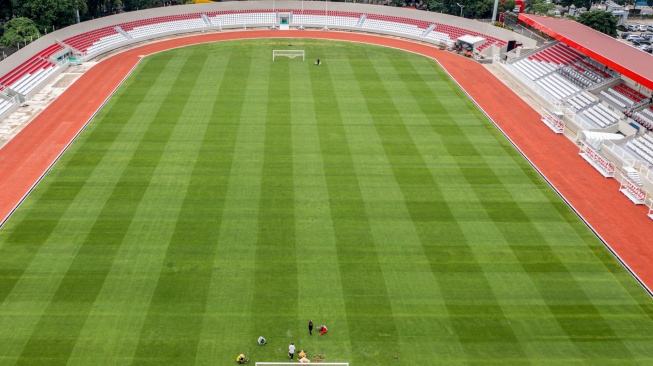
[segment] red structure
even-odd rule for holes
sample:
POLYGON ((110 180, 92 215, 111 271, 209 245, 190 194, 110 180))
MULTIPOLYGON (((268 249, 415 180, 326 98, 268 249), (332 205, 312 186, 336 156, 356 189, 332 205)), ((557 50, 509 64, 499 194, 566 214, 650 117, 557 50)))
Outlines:
POLYGON ((651 56, 648 54, 597 31, 575 21, 521 13, 518 17, 519 21, 539 30, 581 53, 618 72, 637 83, 649 89, 653 89, 653 70, 650 66, 651 56))

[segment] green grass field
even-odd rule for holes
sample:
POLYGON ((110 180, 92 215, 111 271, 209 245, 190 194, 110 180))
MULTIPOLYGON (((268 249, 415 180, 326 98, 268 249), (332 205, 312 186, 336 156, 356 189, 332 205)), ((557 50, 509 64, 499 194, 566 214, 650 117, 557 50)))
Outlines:
POLYGON ((404 52, 359 44, 297 40, 228 41, 174 50, 147 57, 0 232, 0 365, 231 365, 242 351, 254 361, 285 361, 289 341, 330 362, 343 361, 352 365, 529 364, 651 364, 653 360, 653 301, 490 122, 432 60, 404 52), (271 50, 287 48, 288 41, 307 52, 307 60, 280 58, 271 63, 271 50), (307 320, 330 327, 327 336, 308 336, 307 320), (269 340, 267 347, 255 345, 260 334, 269 340), (320 57, 324 65, 312 65, 320 57))

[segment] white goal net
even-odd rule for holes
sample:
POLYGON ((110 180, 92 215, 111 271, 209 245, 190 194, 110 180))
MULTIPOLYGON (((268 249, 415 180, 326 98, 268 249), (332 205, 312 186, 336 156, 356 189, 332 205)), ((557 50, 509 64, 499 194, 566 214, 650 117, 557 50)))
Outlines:
POLYGON ((292 59, 296 57, 301 57, 303 62, 305 59, 305 54, 304 50, 273 50, 272 58, 274 62, 276 57, 287 57, 292 59))
MULTIPOLYGON (((295 366, 303 364, 296 362, 256 362, 255 365, 258 366, 279 365, 293 365, 295 366)), ((316 364, 322 366, 349 366, 349 363, 325 362, 312 362, 309 364, 316 364)))

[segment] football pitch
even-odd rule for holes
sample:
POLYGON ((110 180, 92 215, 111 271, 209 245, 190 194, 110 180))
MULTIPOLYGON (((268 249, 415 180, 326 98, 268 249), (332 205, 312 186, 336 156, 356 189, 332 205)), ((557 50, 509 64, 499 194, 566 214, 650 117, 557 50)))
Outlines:
POLYGON ((653 364, 653 300, 527 162, 433 60, 397 50, 352 43, 310 40, 267 39, 213 43, 177 49, 146 57, 0 231, 0 365, 230 365, 241 352, 254 361, 286 362, 289 342, 326 362, 348 362, 352 365, 523 364, 653 364), (305 49, 306 60, 271 57, 274 49, 305 49), (307 323, 329 326, 325 336, 308 335, 307 323), (258 336, 265 336, 270 344, 257 346, 258 336))

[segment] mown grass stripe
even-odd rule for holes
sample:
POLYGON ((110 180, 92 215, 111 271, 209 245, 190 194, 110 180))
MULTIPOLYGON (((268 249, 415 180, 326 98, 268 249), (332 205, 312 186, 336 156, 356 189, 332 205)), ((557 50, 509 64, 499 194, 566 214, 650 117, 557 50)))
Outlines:
MULTIPOLYGON (((351 100, 355 101, 356 108, 341 108, 342 120, 351 121, 344 126, 359 183, 384 280, 389 293, 394 294, 389 298, 402 352, 389 357, 398 357, 407 363, 417 362, 422 357, 434 357, 447 362, 460 361, 462 349, 451 329, 448 319, 448 310, 441 302, 443 295, 431 270, 405 203, 403 194, 395 178, 390 161, 385 152, 366 101, 377 97, 376 93, 365 95, 369 90, 364 91, 352 85, 345 96, 338 96, 338 102, 342 105, 351 100), (429 339, 448 343, 446 347, 433 348, 418 339, 429 339), (429 306, 419 305, 428 302, 429 306), (431 325, 424 327, 425 322, 431 325)), ((338 74, 334 76, 337 90, 344 89, 361 69, 351 69, 351 59, 345 57, 343 63, 337 65, 338 74)), ((389 58, 402 56, 383 54, 374 54, 373 60, 375 67, 381 67, 389 58)), ((420 115, 414 111, 410 111, 414 121, 420 115)), ((384 87, 391 89, 392 85, 384 87)))
MULTIPOLYGON (((435 231, 438 224, 443 223, 448 226, 449 236, 457 237, 459 254, 465 253, 471 270, 467 275, 460 271, 457 277, 441 275, 437 262, 443 258, 438 252, 441 239, 425 235, 426 231, 421 231, 422 245, 442 289, 450 293, 466 286, 473 287, 476 298, 481 299, 481 305, 461 305, 445 300, 452 324, 453 330, 469 356, 473 359, 480 348, 480 343, 490 348, 496 348, 499 344, 504 356, 522 359, 526 357, 523 349, 481 268, 476 261, 473 251, 465 241, 464 235, 453 216, 450 206, 439 189, 420 153, 407 130, 403 120, 391 121, 401 115, 376 69, 375 58, 368 55, 360 60, 354 69, 371 116, 397 181, 405 198, 408 210, 414 222, 421 222, 428 231, 435 231)), ((401 70, 394 70, 399 75, 401 70)))
POLYGON ((295 243, 295 228, 293 166, 290 98, 289 65, 290 59, 281 59, 274 62, 270 69, 267 112, 265 132, 261 186, 261 195, 258 212, 258 235, 254 265, 255 284, 252 302, 252 315, 255 326, 268 329, 285 330, 290 334, 284 340, 288 342, 293 341, 293 325, 297 324, 298 296, 297 261, 295 243))
MULTIPOLYGON (((315 66, 310 62, 295 62, 290 62, 291 107, 295 213, 299 303, 298 318, 299 347, 313 352, 328 355, 328 360, 339 361, 348 361, 351 357, 351 347, 347 319, 340 314, 346 314, 333 225, 329 210, 329 196, 318 136, 317 119, 315 115, 315 105, 325 101, 316 101, 313 96, 311 78, 324 79, 330 77, 329 69, 315 66), (314 330, 312 338, 308 334, 308 320, 313 320, 316 328, 322 323, 327 324, 334 331, 328 335, 328 343, 317 337, 318 332, 314 330)), ((314 52, 323 59, 326 50, 321 48, 314 52)), ((337 104, 329 108, 338 108, 337 104)))
MULTIPOLYGON (((335 236, 349 333, 352 347, 352 363, 364 362, 368 364, 383 363, 400 352, 397 340, 397 333, 387 292, 369 223, 366 216, 365 207, 347 139, 333 78, 340 70, 326 63, 331 78, 317 78, 312 73, 313 99, 321 102, 315 104, 320 146, 330 202, 330 209, 335 236)), ((355 104, 357 100, 350 100, 355 104)))
MULTIPOLYGON (((159 273, 152 269, 160 265, 162 254, 168 244, 173 227, 170 223, 178 214, 190 174, 188 165, 179 166, 175 161, 176 151, 184 141, 183 133, 196 133, 196 129, 189 129, 179 123, 184 108, 187 104, 198 75, 192 71, 204 65, 206 57, 176 54, 173 61, 181 68, 175 73, 177 77, 171 85, 151 124, 139 144, 114 191, 111 208, 125 210, 124 217, 131 219, 125 223, 119 223, 112 219, 110 209, 107 213, 107 227, 114 231, 97 235, 114 243, 107 251, 101 274, 96 280, 88 284, 88 291, 93 295, 89 300, 91 306, 87 309, 82 326, 69 358, 69 364, 89 363, 88 357, 102 358, 114 363, 116 356, 111 354, 109 348, 121 349, 121 359, 130 358, 136 348, 139 332, 156 283, 154 276, 133 276, 134 271, 146 270, 159 273), (124 255, 139 250, 146 255, 136 255, 127 260, 124 255), (117 289, 125 295, 123 299, 117 300, 114 293, 117 289), (158 195, 166 196, 166 200, 157 199, 158 195), (97 332, 103 335, 101 341, 97 336, 97 332), (92 353, 87 351, 96 346, 92 353), (106 312, 108 305, 112 312, 106 312), (182 137, 177 137, 182 130, 182 137), (143 247, 150 247, 146 252, 143 247), (107 296, 107 291, 114 294, 107 296)), ((134 118, 131 123, 139 123, 141 118, 134 118)))
MULTIPOLYGON (((52 318, 50 316, 61 299, 62 293, 58 292, 58 288, 67 284, 66 279, 67 274, 79 278, 70 268, 85 238, 92 230, 92 226, 101 211, 102 206, 109 197, 117 179, 107 179, 107 187, 99 193, 89 187, 83 191, 81 195, 75 194, 75 198, 70 205, 63 199, 62 204, 65 211, 52 211, 52 215, 59 214, 61 218, 58 225, 35 255, 29 266, 12 291, 2 304, 0 323, 15 330, 11 341, 3 342, 0 347, 5 347, 1 353, 15 360, 22 354, 30 354, 29 346, 38 347, 31 339, 40 332, 47 333, 43 329, 52 318), (97 199, 97 208, 92 210, 81 219, 74 214, 85 208, 89 197, 97 199), (20 316, 4 317, 8 313, 12 313, 14 307, 20 308, 20 316), (38 280, 33 274, 47 273, 48 277, 38 280)), ((167 83, 170 76, 163 76, 156 79, 163 84, 167 83)), ((101 168, 106 175, 107 163, 103 161, 101 168)), ((56 351, 47 350, 42 352, 56 354, 56 351)), ((41 341, 40 346, 50 345, 41 341)), ((73 149, 69 154, 75 154, 73 149)), ((76 287, 74 292, 80 292, 76 287)), ((75 302, 73 308, 79 305, 75 302)), ((146 128, 149 123, 144 123, 146 128)))
MULTIPOLYGON (((484 155, 479 152, 476 145, 461 128, 457 133, 458 139, 457 144, 464 144, 467 152, 466 157, 449 151, 460 167, 460 172, 469 186, 474 190, 475 195, 497 232, 501 234, 501 238, 509 247, 514 257, 537 290, 541 299, 549 308, 551 314, 544 314, 542 322, 552 314, 560 328, 577 349, 567 347, 568 352, 579 355, 586 352, 582 349, 584 343, 579 343, 580 333, 565 319, 567 315, 551 302, 557 299, 574 298, 574 305, 584 309, 583 313, 587 315, 592 330, 614 340, 614 332, 601 316, 565 266, 550 247, 544 245, 534 248, 524 247, 524 240, 546 243, 545 239, 532 224, 531 220, 521 209, 508 190, 485 160, 484 155), (565 293, 556 293, 555 289, 562 286, 554 285, 560 281, 565 281, 565 293), (547 273, 543 277, 540 273, 547 273)), ((411 80, 411 86, 416 89, 410 90, 415 95, 428 93, 428 86, 422 81, 411 80), (419 91, 416 86, 421 86, 419 91)), ((627 359, 632 355, 621 342, 613 342, 610 352, 617 352, 627 359)), ((423 101, 416 99, 424 108, 428 108, 423 101)), ((412 68, 412 64, 403 64, 400 66, 412 68)), ((448 150, 450 146, 447 140, 445 146, 448 150)), ((581 332, 588 330, 581 327, 581 332)), ((452 126, 454 132, 457 126, 452 126)), ((502 143, 497 141, 497 146, 502 143)))
POLYGON ((184 199, 166 254, 155 291, 141 332, 135 359, 138 364, 160 364, 164 362, 176 362, 193 363, 197 351, 210 283, 222 216, 222 210, 232 163, 233 149, 237 124, 233 123, 222 124, 218 117, 225 102, 218 102, 234 85, 227 78, 223 80, 223 74, 236 67, 238 61, 229 54, 192 53, 189 57, 206 61, 195 70, 198 75, 186 108, 185 117, 179 122, 187 125, 186 129, 197 129, 193 134, 174 134, 176 139, 189 142, 182 145, 193 167, 184 199), (206 91, 217 86, 221 89, 216 93, 207 93, 206 91), (218 144, 225 154, 215 155, 218 144), (196 149, 195 157, 191 152, 196 149))
POLYGON ((253 359, 267 359, 256 352, 266 352, 266 348, 254 348, 256 338, 263 334, 269 338, 275 338, 269 331, 254 327, 254 320, 249 316, 254 288, 254 272, 253 265, 258 234, 258 212, 260 199, 263 146, 267 108, 269 61, 268 56, 270 52, 265 46, 248 44, 228 46, 234 60, 225 79, 224 92, 227 97, 219 99, 221 120, 225 128, 235 128, 225 137, 234 140, 223 143, 231 149, 231 166, 228 176, 219 178, 226 190, 221 217, 219 221, 220 232, 213 262, 213 270, 195 363, 199 365, 209 365, 228 356, 230 362, 239 352, 245 352, 253 359), (231 357, 235 349, 240 351, 231 357))
MULTIPOLYGON (((111 146, 121 134, 129 119, 136 111, 139 104, 149 93, 150 87, 139 88, 140 93, 133 97, 137 103, 125 107, 122 114, 114 115, 112 128, 107 128, 104 123, 99 123, 99 116, 86 128, 79 139, 60 160, 48 175, 30 195, 18 210, 4 226, 0 232, 0 302, 3 302, 12 290, 41 247, 60 224, 61 215, 68 210, 83 187, 90 178, 100 161, 105 159, 111 146), (95 146, 93 155, 83 152, 91 145, 95 146), (19 256, 13 254, 18 246, 23 254, 19 256), (102 143, 97 142, 101 135, 102 143)), ((117 103, 125 102, 127 98, 123 93, 116 93, 117 103)), ((160 73, 153 72, 156 77, 162 77, 160 73)), ((103 113, 111 113, 110 109, 103 113)))

